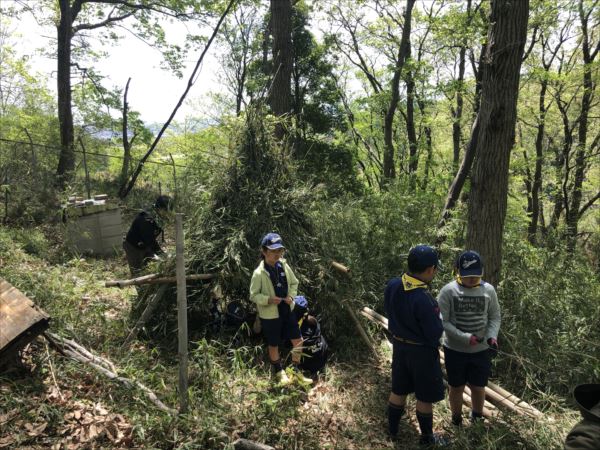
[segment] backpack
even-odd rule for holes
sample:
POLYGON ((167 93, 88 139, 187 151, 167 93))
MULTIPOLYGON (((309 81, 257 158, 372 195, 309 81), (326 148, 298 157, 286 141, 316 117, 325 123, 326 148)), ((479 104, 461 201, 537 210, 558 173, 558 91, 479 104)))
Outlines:
POLYGON ((294 299, 295 305, 293 311, 293 312, 298 322, 305 317, 305 316, 308 312, 308 303, 305 297, 303 296, 298 296, 294 297, 294 299))
POLYGON ((326 363, 328 355, 328 345, 324 337, 321 332, 320 325, 315 317, 308 315, 302 322, 300 329, 304 341, 303 345, 302 358, 299 368, 314 373, 321 371, 324 367, 326 363))
POLYGON ((230 326, 239 327, 248 319, 248 314, 241 302, 237 301, 232 301, 227 304, 225 314, 225 323, 230 326))

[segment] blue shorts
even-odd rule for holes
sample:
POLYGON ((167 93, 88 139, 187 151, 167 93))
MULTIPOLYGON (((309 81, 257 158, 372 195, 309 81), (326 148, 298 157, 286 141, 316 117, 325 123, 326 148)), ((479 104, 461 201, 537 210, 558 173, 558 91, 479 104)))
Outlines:
POLYGON ((477 387, 485 387, 491 372, 491 360, 488 350, 484 350, 480 352, 470 353, 460 352, 444 347, 445 363, 448 379, 448 384, 453 387, 458 387, 467 384, 477 387))
POLYGON ((301 334, 299 326, 293 314, 291 314, 286 317, 273 319, 265 319, 261 318, 262 330, 269 346, 279 346, 281 342, 290 339, 297 339, 301 338, 301 334))
POLYGON ((414 392, 417 400, 428 403, 434 403, 443 400, 445 392, 439 354, 438 349, 423 345, 416 345, 394 342, 393 347, 392 372, 392 392, 397 395, 406 395, 414 392))

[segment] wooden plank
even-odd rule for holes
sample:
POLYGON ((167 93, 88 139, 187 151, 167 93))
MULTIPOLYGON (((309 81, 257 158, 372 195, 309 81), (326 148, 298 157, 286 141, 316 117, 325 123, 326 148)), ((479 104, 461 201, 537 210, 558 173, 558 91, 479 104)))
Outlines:
POLYGON ((5 280, 0 277, 0 364, 7 359, 7 355, 12 354, 24 346, 48 327, 49 317, 47 314, 35 306, 33 302, 17 289, 5 280))

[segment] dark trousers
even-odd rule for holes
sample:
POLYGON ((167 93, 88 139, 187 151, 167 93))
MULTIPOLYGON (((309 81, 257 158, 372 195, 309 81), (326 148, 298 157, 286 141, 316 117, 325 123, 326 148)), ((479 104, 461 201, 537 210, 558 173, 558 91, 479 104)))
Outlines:
POLYGON ((147 263, 148 259, 152 258, 153 252, 145 248, 139 248, 124 240, 123 243, 123 247, 130 270, 131 274, 133 278, 140 276, 143 270, 147 263))

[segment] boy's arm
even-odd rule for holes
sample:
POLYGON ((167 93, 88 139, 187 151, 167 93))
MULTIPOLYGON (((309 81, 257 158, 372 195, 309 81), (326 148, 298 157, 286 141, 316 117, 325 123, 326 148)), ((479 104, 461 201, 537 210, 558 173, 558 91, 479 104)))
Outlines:
POLYGON ((497 298, 497 294, 494 288, 490 285, 489 293, 490 295, 490 304, 488 308, 488 322, 486 328, 486 338, 492 338, 497 339, 501 322, 501 315, 499 303, 497 298))
POLYGON ((459 340, 468 346, 471 337, 471 333, 466 333, 459 329, 451 322, 452 292, 447 289, 442 289, 438 296, 438 301, 442 315, 443 327, 447 335, 459 340))
POLYGON ((429 299, 427 294, 422 294, 424 298, 420 298, 415 303, 414 313, 417 321, 427 342, 437 347, 439 346, 439 342, 444 330, 438 304, 433 298, 429 299))
POLYGON ((261 275, 259 271, 255 271, 252 276, 250 287, 250 300, 257 304, 257 305, 264 306, 268 305, 269 296, 261 292, 262 290, 262 279, 261 275))

